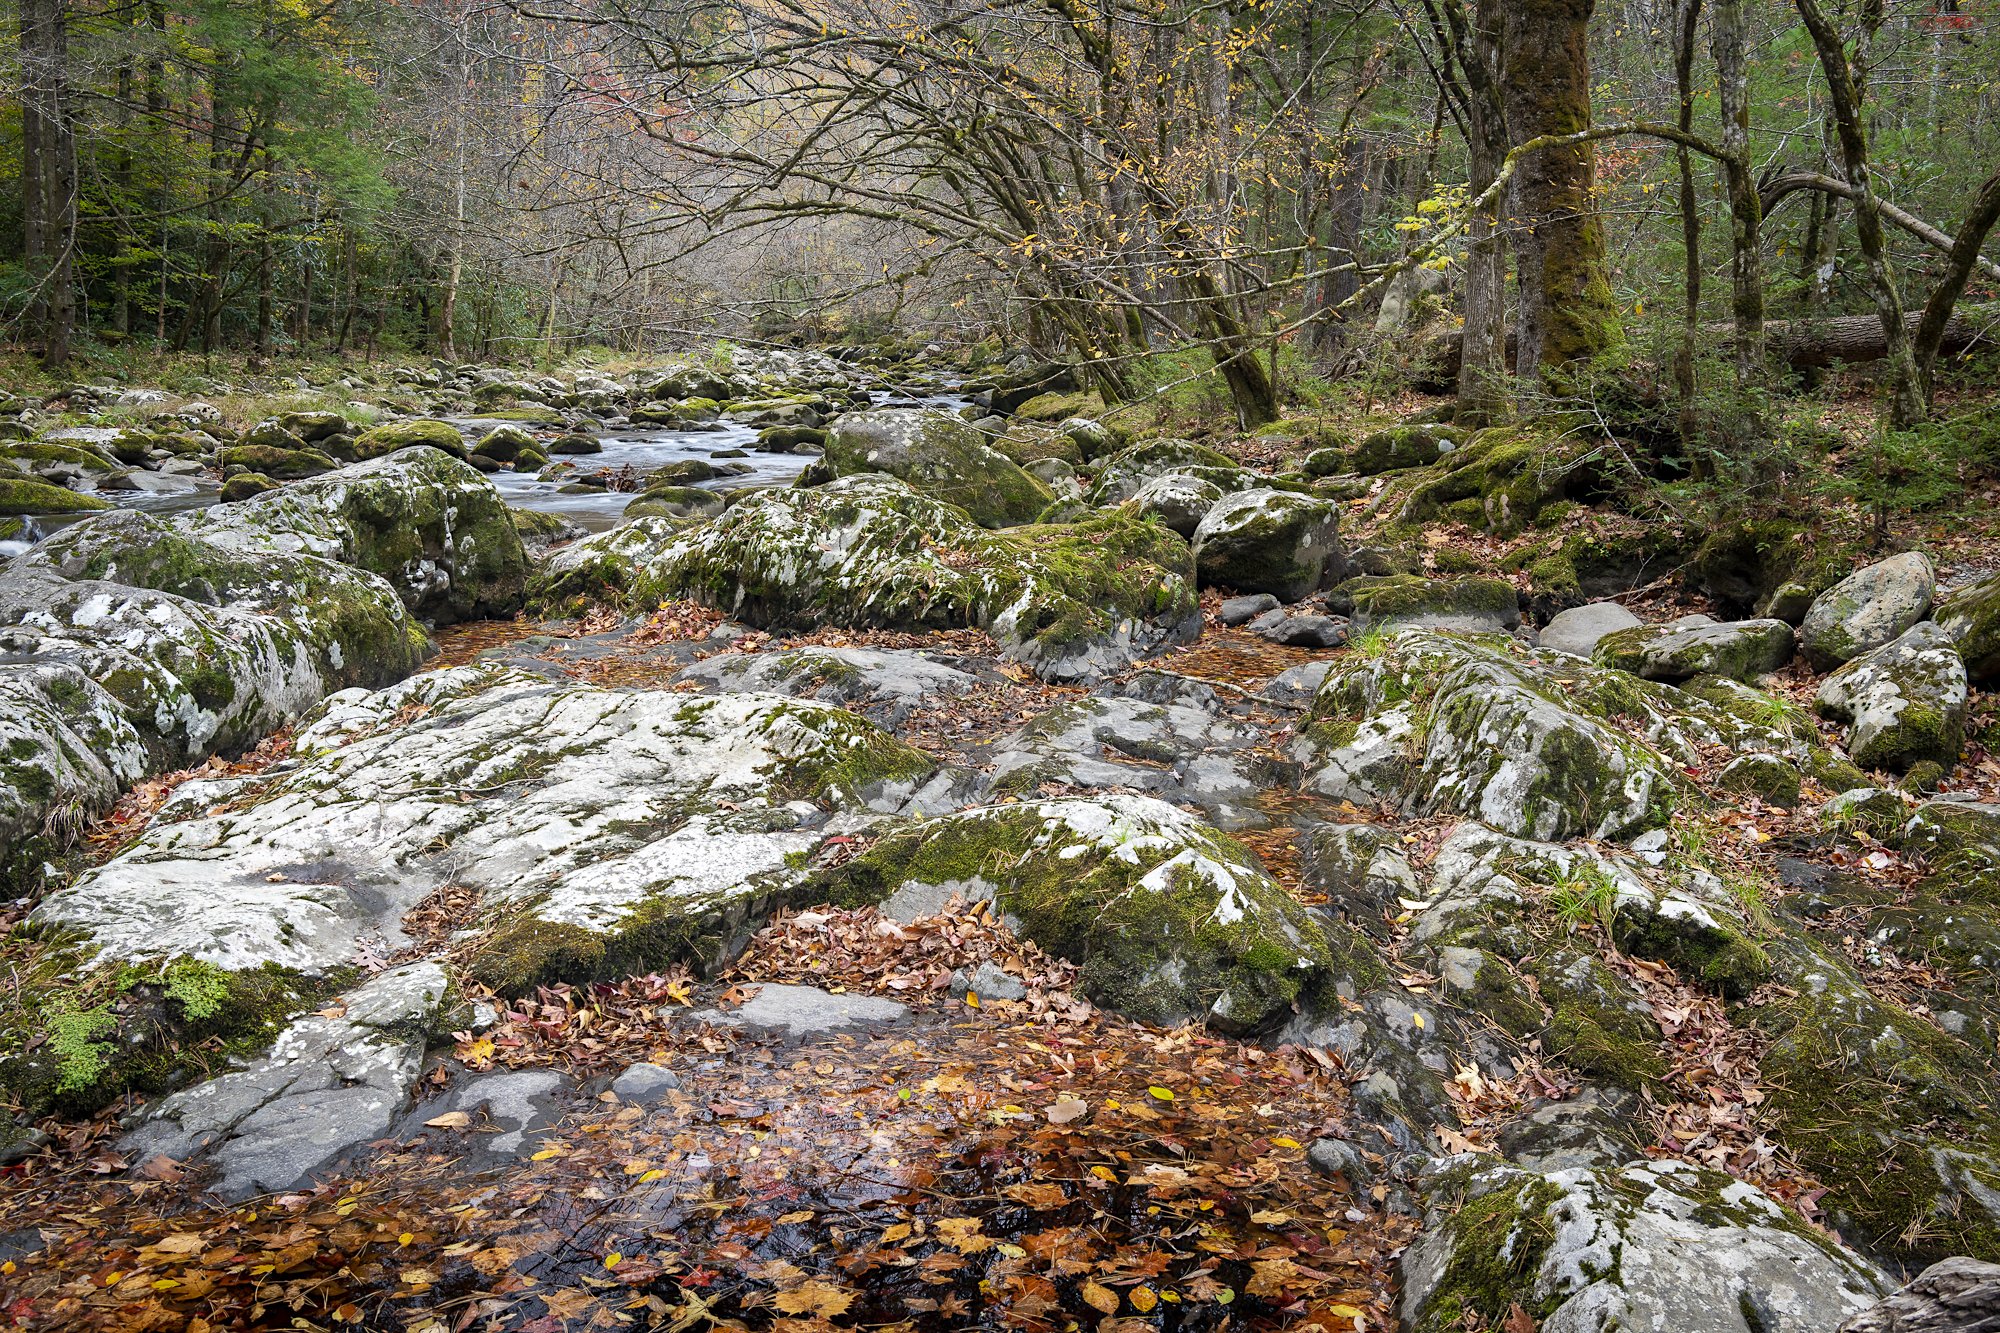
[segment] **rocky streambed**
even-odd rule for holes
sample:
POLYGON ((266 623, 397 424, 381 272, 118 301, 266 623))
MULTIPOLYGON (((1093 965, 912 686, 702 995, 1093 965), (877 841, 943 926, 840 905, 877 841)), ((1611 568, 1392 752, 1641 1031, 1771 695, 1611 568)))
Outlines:
MULTIPOLYGON (((1531 579, 1445 573, 1356 528, 1386 511, 1513 524, 1555 502, 1519 472, 1520 434, 1371 438, 1264 471, 1188 440, 1123 441, 1101 422, 883 408, 846 399, 838 414, 760 428, 825 432, 798 483, 703 500, 656 481, 627 522, 557 547, 506 503, 539 472, 440 435, 193 515, 88 515, 0 571, 1 813, 16 894, 0 1078, 17 1109, 0 1209, 11 1309, 80 1326, 243 1325, 270 1312, 363 1325, 458 1310, 505 1328, 593 1321, 1046 1326, 1109 1318, 1162 1326, 1796 1330, 1893 1327, 1876 1304, 1934 1261, 1953 1260, 1883 1310, 1974 1309, 2000 1249, 2000 1129, 1990 1099, 1999 1008, 1987 946, 2000 861, 2000 770, 1978 728, 2000 658, 2000 582, 1914 553, 1782 573, 1745 617, 1656 616, 1560 593, 1579 552, 1553 545, 1531 579)), ((680 382, 657 411, 707 412, 680 382)))

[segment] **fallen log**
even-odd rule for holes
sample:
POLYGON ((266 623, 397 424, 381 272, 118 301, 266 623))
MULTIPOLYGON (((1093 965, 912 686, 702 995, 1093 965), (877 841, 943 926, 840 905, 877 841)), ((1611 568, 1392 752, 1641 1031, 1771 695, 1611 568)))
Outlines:
MULTIPOLYGON (((1765 332, 1771 358, 1796 370, 1824 368, 1839 364, 1864 364, 1887 356, 1886 339, 1881 322, 1874 314, 1767 322, 1765 332)), ((1964 308, 1952 317, 1939 350, 1942 356, 1956 356, 1984 347, 2000 347, 2000 304, 1964 308)), ((1449 392, 1455 386, 1460 360, 1460 333, 1454 332, 1436 336, 1426 342, 1411 380, 1417 389, 1433 392, 1449 392)), ((1726 346, 1733 340, 1734 326, 1728 323, 1704 324, 1703 333, 1710 342, 1726 346)), ((1905 316, 1906 326, 1914 336, 1922 311, 1914 309, 1905 316)), ((1514 359, 1515 339, 1510 330, 1507 353, 1510 367, 1514 359)))

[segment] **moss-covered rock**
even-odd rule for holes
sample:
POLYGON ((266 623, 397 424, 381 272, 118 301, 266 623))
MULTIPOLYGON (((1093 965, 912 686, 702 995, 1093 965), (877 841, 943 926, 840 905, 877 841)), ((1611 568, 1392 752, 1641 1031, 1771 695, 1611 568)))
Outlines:
POLYGON ((1093 1001, 1128 1016, 1165 1026, 1198 1018, 1229 1032, 1258 1031, 1280 1020, 1330 961, 1316 925, 1242 846, 1173 806, 1144 797, 1114 796, 1087 801, 1057 801, 985 807, 935 819, 889 834, 841 867, 830 886, 839 901, 899 903, 898 896, 929 899, 941 890, 993 899, 1027 937, 1081 966, 1083 989, 1093 1001))
POLYGON ((1791 660, 1795 649, 1794 630, 1785 622, 1769 618, 1722 623, 1649 625, 1616 631, 1601 638, 1592 653, 1596 663, 1649 679, 1673 683, 1706 674, 1747 681, 1777 670, 1791 660))
POLYGON ((654 485, 641 492, 629 502, 623 512, 624 518, 659 517, 674 519, 711 518, 720 514, 725 507, 723 497, 716 491, 686 485, 654 485))
POLYGON ((1935 573, 1931 560, 1920 552, 1908 552, 1863 568, 1826 590, 1813 601, 1799 629, 1799 646, 1807 659, 1817 670, 1828 670, 1894 641, 1928 615, 1935 590, 1935 573))
POLYGON ((1905 772, 1920 764, 1935 763, 1948 768, 1956 764, 1963 746, 1968 697, 1967 673, 1951 638, 1942 627, 1928 621, 1916 625, 1893 641, 1854 657, 1822 682, 1813 704, 1823 716, 1851 725, 1846 743, 1854 762, 1866 768, 1905 772))
POLYGON ((1353 633, 1362 634, 1374 629, 1429 628, 1475 633, 1502 632, 1518 626, 1521 620, 1517 590, 1504 579, 1473 577, 1455 580, 1432 579, 1414 575, 1394 575, 1377 577, 1363 576, 1346 581, 1335 590, 1330 602, 1351 612, 1353 633))
POLYGON ((354 451, 358 458, 365 461, 407 448, 421 446, 441 450, 461 459, 468 453, 460 429, 449 422, 431 419, 419 419, 381 424, 364 432, 355 440, 354 451))
POLYGON ((1469 433, 1460 428, 1444 425, 1426 423, 1391 427, 1366 436, 1353 448, 1348 469, 1367 476, 1394 470, 1427 466, 1452 453, 1466 441, 1469 433))
POLYGON ((1423 1182, 1432 1206, 1423 1234, 1403 1258, 1402 1326, 1412 1333, 1453 1333, 1469 1327, 1499 1328, 1518 1310, 1539 1327, 1570 1330, 1669 1329, 1698 1333, 1804 1333, 1833 1328, 1880 1298, 1891 1286, 1872 1266, 1789 1213, 1754 1186, 1712 1170, 1672 1161, 1636 1162, 1614 1169, 1575 1168, 1546 1174, 1462 1156, 1442 1163, 1423 1182))
POLYGON ((2000 572, 1952 591, 1937 610, 1935 620, 1952 638, 1972 679, 1986 684, 2000 679, 2000 572))
POLYGON ((1031 523, 1055 498, 1046 486, 988 444, 982 434, 951 414, 932 410, 892 409, 851 413, 840 418, 827 439, 823 462, 835 476, 875 472, 897 477, 913 489, 965 510, 982 526, 993 528, 1031 523))
POLYGON ((799 627, 834 625, 907 629, 986 628, 1009 654, 1051 679, 1089 678, 1127 664, 1139 655, 1192 635, 1198 625, 1191 554, 1182 539, 1158 525, 1116 516, 991 532, 976 525, 964 511, 925 496, 886 476, 862 474, 816 488, 763 491, 730 507, 714 522, 680 532, 653 518, 577 543, 552 559, 534 589, 536 605, 560 610, 597 597, 637 608, 680 597, 693 597, 756 625, 799 627))
POLYGON ((324 474, 335 470, 340 465, 321 451, 309 449, 286 449, 264 444, 241 444, 218 451, 217 464, 226 468, 235 467, 281 480, 296 480, 324 474))
POLYGON ((0 477, 0 515, 25 515, 87 513, 113 508, 109 502, 96 496, 80 494, 62 487, 23 477, 0 477))
POLYGON ((1201 583, 1248 592, 1266 592, 1288 602, 1299 600, 1339 579, 1347 563, 1338 533, 1338 507, 1333 502, 1282 490, 1258 488, 1235 492, 1214 502, 1198 522, 1193 539, 1196 570, 1201 583))
POLYGON ((219 500, 223 503, 231 503, 267 493, 279 489, 279 484, 275 479, 258 472, 240 472, 226 479, 219 491, 219 500))
POLYGON ((528 453, 540 454, 536 437, 521 426, 506 424, 496 427, 482 435, 472 447, 471 454, 503 463, 514 463, 528 453))
POLYGON ((1084 497, 1090 506, 1104 507, 1129 501, 1149 480, 1166 475, 1183 475, 1210 482, 1226 493, 1258 486, 1257 478, 1220 452, 1184 439, 1153 439, 1134 444, 1111 456, 1096 473, 1094 484, 1084 497))
POLYGON ((1491 428, 1480 432, 1437 461, 1407 493, 1400 515, 1405 522, 1428 522, 1442 517, 1457 519, 1497 534, 1508 535, 1536 525, 1545 511, 1566 498, 1571 487, 1588 477, 1596 450, 1592 443, 1535 426, 1491 428))

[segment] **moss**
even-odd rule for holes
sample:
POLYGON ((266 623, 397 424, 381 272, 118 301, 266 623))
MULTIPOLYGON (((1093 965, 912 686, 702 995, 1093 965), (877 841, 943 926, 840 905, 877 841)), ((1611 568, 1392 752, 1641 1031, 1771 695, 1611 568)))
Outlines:
POLYGON ((1079 392, 1059 393, 1051 392, 1037 395, 1020 404, 1014 411, 1014 416, 1031 421, 1057 422, 1074 417, 1095 419, 1105 414, 1106 406, 1095 392, 1079 392))
POLYGON ((106 510, 113 507, 109 502, 94 496, 80 494, 61 487, 32 479, 0 477, 0 515, 27 515, 79 513, 106 510))
POLYGON ((1618 1019, 1629 1017, 1616 1010, 1590 1007, 1572 1000, 1557 1004, 1543 1035, 1544 1048, 1581 1072, 1596 1076, 1621 1087, 1635 1089, 1656 1084, 1666 1076, 1667 1068, 1655 1035, 1637 1033, 1618 1019))
POLYGON ((262 444, 237 445, 220 451, 217 457, 218 464, 226 468, 232 467, 279 480, 297 480, 337 470, 339 463, 320 451, 311 449, 288 449, 262 444))
POLYGON ((1406 522, 1424 522, 1447 514, 1499 535, 1510 535, 1540 522, 1543 510, 1565 497, 1568 486, 1581 480, 1585 463, 1593 451, 1591 443, 1532 426, 1495 428, 1482 431, 1424 471, 1404 501, 1399 517, 1406 522))
POLYGON ((465 442, 458 428, 448 422, 429 419, 380 424, 362 433, 353 444, 356 458, 367 460, 409 447, 428 446, 462 458, 466 456, 465 442))
POLYGON ((1558 1234, 1552 1211, 1563 1197, 1562 1189, 1545 1178, 1532 1175, 1460 1203, 1443 1224, 1451 1238, 1452 1250, 1444 1271, 1411 1333, 1456 1333, 1470 1327, 1499 1327, 1517 1304, 1534 1320, 1546 1318, 1563 1299, 1560 1291, 1536 1298, 1539 1272, 1558 1234))

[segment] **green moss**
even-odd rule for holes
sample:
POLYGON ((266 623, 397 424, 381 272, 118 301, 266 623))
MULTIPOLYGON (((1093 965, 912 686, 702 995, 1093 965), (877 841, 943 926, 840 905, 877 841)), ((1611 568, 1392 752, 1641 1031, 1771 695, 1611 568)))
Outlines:
POLYGON ((1412 1333, 1457 1333, 1469 1327, 1499 1327, 1517 1304, 1537 1322, 1551 1313, 1564 1295, 1560 1291, 1536 1298, 1537 1277, 1558 1232, 1551 1211, 1563 1196, 1561 1188, 1538 1176, 1528 1176, 1518 1184, 1509 1184, 1460 1203, 1444 1224, 1454 1241, 1448 1264, 1412 1333))
POLYGON ((100 511, 113 508, 111 503, 95 496, 85 495, 33 479, 0 477, 0 515, 64 514, 100 511))
POLYGON ((429 446, 462 458, 466 456, 465 442, 458 428, 448 422, 430 419, 387 423, 372 428, 358 436, 353 447, 356 457, 364 461, 413 446, 429 446))

